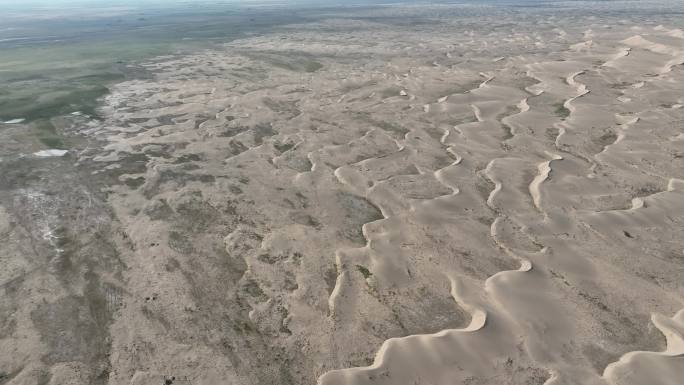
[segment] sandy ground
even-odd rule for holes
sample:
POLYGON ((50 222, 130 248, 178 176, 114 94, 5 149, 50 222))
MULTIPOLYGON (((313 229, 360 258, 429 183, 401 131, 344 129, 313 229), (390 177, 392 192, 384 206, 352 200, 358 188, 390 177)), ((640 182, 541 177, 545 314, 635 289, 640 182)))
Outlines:
MULTIPOLYGON (((459 7, 424 10, 431 23, 408 23, 337 16, 226 44, 225 49, 178 57, 163 57, 144 65, 153 77, 118 84, 102 103, 102 122, 75 115, 59 119, 63 132, 83 138, 78 148, 55 158, 23 157, 26 169, 14 166, 4 173, 0 222, 2 242, 0 285, 0 384, 287 384, 356 385, 526 384, 679 385, 684 377, 684 50, 684 32, 648 19, 637 22, 555 15, 521 20, 522 16, 458 17, 459 7), (40 185, 29 177, 42 170, 40 185)), ((20 135, 16 124, 2 135, 20 135)))

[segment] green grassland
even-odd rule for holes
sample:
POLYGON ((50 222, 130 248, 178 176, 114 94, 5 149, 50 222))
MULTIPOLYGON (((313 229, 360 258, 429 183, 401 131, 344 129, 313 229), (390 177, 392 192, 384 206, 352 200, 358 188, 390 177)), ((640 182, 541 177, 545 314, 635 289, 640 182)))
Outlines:
POLYGON ((95 9, 81 19, 41 18, 31 19, 31 13, 0 22, 0 32, 0 42, 0 121, 21 118, 34 122, 77 111, 96 117, 97 99, 107 93, 110 85, 129 78, 148 76, 136 63, 161 55, 184 53, 206 48, 252 33, 265 32, 276 26, 305 20, 294 13, 264 10, 255 11, 245 8, 193 9, 186 5, 186 8, 142 9, 112 16, 98 16, 95 9))

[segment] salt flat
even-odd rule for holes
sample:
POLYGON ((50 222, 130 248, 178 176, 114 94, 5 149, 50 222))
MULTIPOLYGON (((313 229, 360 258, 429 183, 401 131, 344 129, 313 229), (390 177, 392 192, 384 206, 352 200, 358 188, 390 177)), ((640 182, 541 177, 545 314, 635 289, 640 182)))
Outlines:
POLYGON ((677 14, 600 12, 539 10, 436 5, 420 7, 399 6, 334 12, 313 22, 293 24, 197 53, 160 57, 140 64, 152 76, 117 83, 100 104, 101 121, 73 114, 55 121, 65 135, 80 138, 79 147, 63 159, 31 160, 33 167, 78 171, 73 178, 55 183, 72 192, 56 198, 5 175, 0 221, 3 240, 0 314, 0 384, 95 384, 469 384, 527 384, 678 385, 684 377, 684 122, 684 39, 677 14), (43 260, 33 258, 28 245, 34 244, 43 260))

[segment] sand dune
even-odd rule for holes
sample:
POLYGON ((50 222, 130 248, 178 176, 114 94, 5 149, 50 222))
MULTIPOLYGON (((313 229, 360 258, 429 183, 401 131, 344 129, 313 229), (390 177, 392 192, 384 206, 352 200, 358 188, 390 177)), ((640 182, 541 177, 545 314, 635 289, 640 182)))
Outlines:
MULTIPOLYGON (((126 268, 104 280, 124 288, 110 324, 109 384, 161 383, 172 375, 176 383, 363 385, 520 384, 678 385, 684 377, 684 241, 684 153, 682 128, 684 73, 681 64, 684 51, 682 32, 664 25, 634 32, 634 24, 569 15, 525 22, 512 30, 504 24, 515 16, 495 15, 469 35, 457 21, 430 13, 442 22, 415 25, 409 35, 401 25, 340 17, 291 27, 227 43, 225 49, 163 58, 144 64, 152 77, 117 84, 100 108, 103 120, 86 132, 101 148, 78 153, 78 164, 95 164, 92 178, 108 176, 107 201, 121 225, 118 257, 126 268)), ((11 372, 50 347, 24 348, 11 338, 0 349, 13 349, 17 358, 1 358, 11 372)), ((53 380, 76 377, 79 366, 49 365, 53 380)), ((26 383, 22 374, 10 383, 26 383)))

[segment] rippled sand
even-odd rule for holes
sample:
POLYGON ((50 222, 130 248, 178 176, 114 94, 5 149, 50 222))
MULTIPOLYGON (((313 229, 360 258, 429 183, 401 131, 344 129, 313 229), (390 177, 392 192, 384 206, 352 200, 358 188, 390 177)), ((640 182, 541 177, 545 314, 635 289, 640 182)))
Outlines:
MULTIPOLYGON (((684 377, 684 81, 684 33, 653 16, 637 22, 569 15, 461 17, 458 6, 421 10, 435 23, 405 24, 369 19, 334 17, 227 44, 223 50, 159 59, 144 65, 154 76, 117 85, 103 103, 104 121, 84 128, 81 133, 98 142, 71 160, 92 168, 93 179, 107 174, 106 201, 118 223, 110 235, 117 254, 116 269, 99 265, 97 287, 105 287, 101 321, 85 310, 81 328, 61 335, 50 324, 68 318, 64 288, 44 283, 43 289, 56 291, 44 300, 17 300, 16 326, 0 343, 0 361, 14 377, 10 384, 28 384, 42 369, 51 384, 311 384, 329 385, 394 384, 547 384, 678 385, 684 377), (103 353, 83 349, 67 355, 81 332, 102 340, 103 353), (104 354, 95 364, 87 357, 104 354)), ((0 233, 11 231, 0 220, 0 233)))

